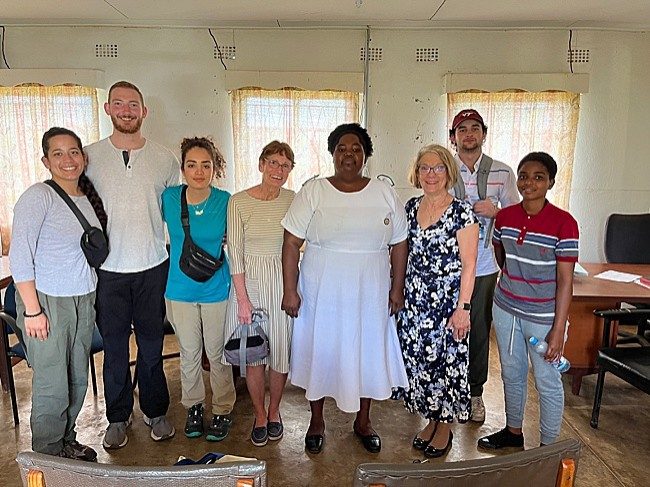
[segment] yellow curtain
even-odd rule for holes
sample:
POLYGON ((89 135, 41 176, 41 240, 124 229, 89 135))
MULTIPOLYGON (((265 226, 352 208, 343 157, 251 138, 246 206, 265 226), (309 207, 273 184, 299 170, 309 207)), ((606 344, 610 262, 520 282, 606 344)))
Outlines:
POLYGON ((231 92, 231 98, 234 141, 234 168, 235 190, 239 191, 255 185, 259 183, 258 158, 263 147, 274 139, 286 142, 293 148, 296 164, 288 179, 287 187, 297 191, 307 179, 316 175, 325 176, 333 174, 332 158, 327 151, 327 136, 340 123, 359 122, 360 93, 337 91, 310 91, 293 88, 286 88, 278 90, 268 90, 260 88, 243 88, 231 92))
POLYGON ((29 84, 10 87, 0 87, 0 185, 3 189, 0 193, 0 230, 2 237, 2 253, 6 255, 8 251, 14 204, 26 188, 38 181, 43 181, 50 175, 41 162, 42 150, 40 146, 42 134, 52 126, 61 126, 75 131, 85 145, 97 141, 99 136, 98 102, 95 88, 70 85, 53 86, 49 87, 29 84))
POLYGON ((519 161, 528 153, 534 151, 548 152, 558 162, 558 172, 555 185, 548 195, 549 200, 559 207, 568 209, 572 177, 576 137, 579 113, 580 94, 565 92, 535 92, 507 91, 494 93, 476 92, 465 92, 448 94, 448 109, 447 118, 450 126, 455 114, 466 108, 474 108, 481 114, 488 129, 487 137, 483 149, 486 154, 511 166, 515 172, 519 161))

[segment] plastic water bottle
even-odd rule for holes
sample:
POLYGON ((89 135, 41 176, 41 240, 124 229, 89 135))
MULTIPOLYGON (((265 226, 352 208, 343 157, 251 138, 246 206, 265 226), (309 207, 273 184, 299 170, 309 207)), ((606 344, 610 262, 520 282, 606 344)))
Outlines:
MULTIPOLYGON (((548 348, 548 344, 544 340, 540 340, 533 336, 529 338, 529 342, 533 347, 536 352, 540 355, 544 356, 548 348)), ((569 370, 570 366, 570 362, 563 356, 560 356, 559 360, 551 363, 561 374, 569 370)))

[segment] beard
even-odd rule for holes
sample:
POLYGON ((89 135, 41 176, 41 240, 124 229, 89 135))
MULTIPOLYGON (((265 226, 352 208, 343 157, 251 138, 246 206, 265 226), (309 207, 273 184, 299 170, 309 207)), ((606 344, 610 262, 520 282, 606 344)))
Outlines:
POLYGON ((115 116, 111 116, 111 120, 113 125, 116 130, 122 133, 127 134, 134 134, 140 131, 143 120, 142 118, 135 119, 131 125, 127 125, 115 116))
POLYGON ((460 146, 461 149, 465 151, 473 151, 480 150, 482 146, 482 141, 470 141, 468 142, 463 142, 460 146))

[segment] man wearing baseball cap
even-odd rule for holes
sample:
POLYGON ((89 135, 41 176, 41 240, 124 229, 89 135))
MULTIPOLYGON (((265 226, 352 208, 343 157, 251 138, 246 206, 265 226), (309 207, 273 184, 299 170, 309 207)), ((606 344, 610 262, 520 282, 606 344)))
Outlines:
POLYGON ((479 219, 479 245, 477 258, 476 277, 471 303, 458 303, 459 307, 470 310, 469 374, 472 412, 470 420, 482 423, 485 419, 485 407, 482 399, 483 387, 487 379, 489 347, 489 336, 492 320, 492 305, 498 270, 491 241, 491 235, 495 216, 500 209, 519 202, 515 176, 512 169, 502 162, 493 160, 481 151, 487 134, 487 128, 480 114, 474 109, 461 110, 454 118, 450 134, 450 141, 457 149, 456 161, 459 166, 461 177, 453 188, 455 196, 470 203, 479 219))

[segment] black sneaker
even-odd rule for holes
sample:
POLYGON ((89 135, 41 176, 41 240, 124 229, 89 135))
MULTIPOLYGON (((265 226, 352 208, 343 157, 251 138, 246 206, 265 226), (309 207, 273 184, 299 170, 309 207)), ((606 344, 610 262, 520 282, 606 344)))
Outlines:
POLYGON ((64 448, 59 452, 58 456, 65 458, 86 461, 92 462, 96 462, 97 458, 97 454, 95 450, 88 446, 84 445, 76 441, 64 442, 64 448))
POLYGON ((224 439, 228 436, 232 423, 231 415, 214 415, 211 423, 207 431, 206 439, 209 441, 220 441, 224 439))
POLYGON ((523 434, 514 434, 506 427, 503 429, 490 435, 483 437, 478 440, 478 446, 484 448, 493 450, 510 447, 515 448, 523 448, 524 444, 524 438, 523 434))
POLYGON ((193 406, 188 410, 186 423, 184 432, 187 438, 193 438, 202 436, 203 432, 203 403, 198 403, 193 406))

